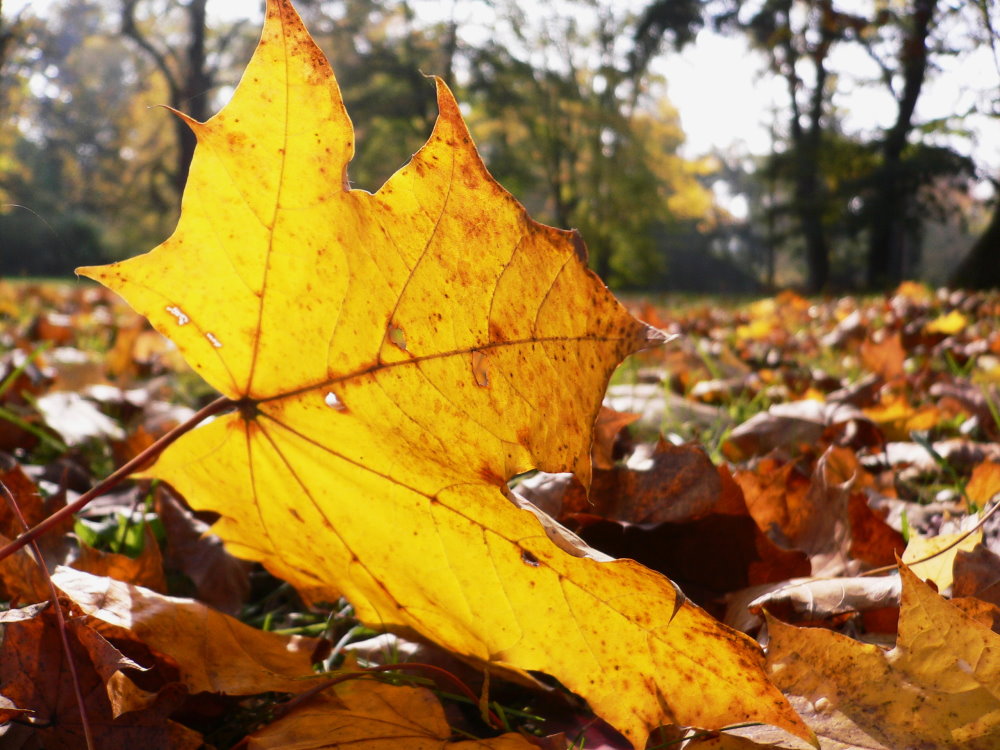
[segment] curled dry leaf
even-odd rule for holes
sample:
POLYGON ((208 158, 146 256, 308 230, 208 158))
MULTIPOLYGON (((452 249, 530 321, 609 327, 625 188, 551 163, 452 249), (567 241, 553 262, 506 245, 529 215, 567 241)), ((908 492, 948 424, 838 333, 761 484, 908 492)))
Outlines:
POLYGON ((731 461, 741 461, 756 456, 762 456, 778 448, 795 449, 802 445, 816 445, 822 441, 839 444, 849 443, 856 446, 878 444, 880 440, 871 429, 871 422, 862 411, 845 403, 826 402, 808 399, 771 406, 766 412, 761 412, 735 428, 729 435, 722 448, 724 455, 731 461))
POLYGON ((204 124, 185 118, 198 138, 179 225, 169 241, 142 257, 82 272, 115 290, 175 342, 191 365, 238 408, 170 445, 149 473, 174 485, 193 507, 221 514, 216 530, 235 553, 261 562, 313 600, 347 596, 366 622, 408 627, 467 657, 516 669, 546 671, 588 700, 596 712, 642 746, 651 729, 668 721, 714 728, 740 721, 764 721, 812 736, 763 674, 757 645, 678 598, 671 582, 631 561, 600 562, 567 554, 551 542, 533 514, 515 507, 503 493, 508 479, 531 468, 572 472, 589 484, 592 429, 608 379, 621 357, 663 337, 630 316, 584 263, 585 249, 578 235, 538 224, 488 175, 448 87, 437 81, 439 117, 427 144, 375 194, 347 189, 346 169, 354 148, 353 133, 332 71, 287 0, 269 0, 262 39, 229 105, 204 124))
POLYGON ((597 419, 592 450, 592 462, 594 467, 600 469, 612 469, 615 464, 615 444, 619 434, 623 428, 637 421, 642 415, 637 413, 625 412, 620 412, 602 405, 597 419))
POLYGON ((49 601, 44 601, 22 607, 16 607, 0 612, 0 623, 6 623, 23 621, 33 618, 48 607, 52 603, 49 601))
POLYGON ((843 614, 889 607, 898 607, 901 589, 900 579, 896 576, 879 577, 848 577, 828 579, 813 579, 793 582, 775 589, 749 602, 748 609, 756 615, 762 615, 764 610, 788 622, 821 622, 843 614))
POLYGON ((310 688, 317 680, 311 668, 317 640, 297 636, 284 636, 257 630, 195 601, 161 595, 149 590, 104 577, 95 576, 60 566, 52 576, 53 583, 80 611, 100 622, 93 627, 111 637, 122 633, 173 659, 181 671, 181 680, 191 692, 216 692, 234 695, 248 695, 268 691, 297 692, 310 688))

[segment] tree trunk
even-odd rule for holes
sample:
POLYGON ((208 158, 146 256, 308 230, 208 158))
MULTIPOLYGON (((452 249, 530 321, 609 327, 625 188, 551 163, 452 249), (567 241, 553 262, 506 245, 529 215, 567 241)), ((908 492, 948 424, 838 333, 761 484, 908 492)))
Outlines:
MULTIPOLYGON (((122 33, 133 40, 151 59, 166 81, 170 94, 170 106, 187 114, 195 120, 203 121, 208 118, 213 75, 206 65, 206 0, 192 0, 184 6, 187 14, 188 37, 183 56, 179 56, 172 48, 158 45, 140 29, 135 20, 136 6, 139 0, 122 0, 122 33)), ((184 122, 177 118, 174 125, 178 148, 177 157, 170 176, 178 196, 182 194, 196 143, 195 135, 184 122)))
POLYGON ((822 220, 822 213, 816 204, 817 199, 799 196, 804 202, 799 212, 799 221, 806 245, 807 279, 807 291, 812 294, 821 293, 825 288, 829 280, 829 248, 822 220))
POLYGON ((882 144, 882 162, 875 184, 875 193, 871 207, 867 275, 868 287, 876 289, 895 286, 902 280, 905 267, 908 226, 908 206, 913 197, 902 175, 902 157, 912 125, 912 117, 925 77, 928 61, 927 38, 929 34, 937 0, 915 0, 912 13, 909 17, 910 27, 903 38, 900 51, 900 61, 903 70, 904 86, 898 102, 897 117, 882 144))
POLYGON ((1000 287, 1000 198, 998 196, 989 224, 977 240, 953 273, 948 282, 950 286, 981 290, 1000 287))
MULTIPOLYGON (((175 108, 184 112, 201 123, 209 117, 211 77, 206 68, 205 32, 206 28, 206 0, 192 0, 187 7, 189 35, 184 68, 176 95, 178 101, 170 103, 175 108)), ((195 135, 185 123, 178 119, 175 125, 179 148, 173 180, 179 196, 183 192, 197 140, 195 135)))

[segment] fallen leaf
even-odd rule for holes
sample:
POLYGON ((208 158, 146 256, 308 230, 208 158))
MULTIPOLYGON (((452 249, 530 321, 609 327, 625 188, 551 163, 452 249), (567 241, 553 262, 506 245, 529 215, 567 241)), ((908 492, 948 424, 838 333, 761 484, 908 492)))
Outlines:
POLYGON ((715 614, 722 614, 721 595, 743 588, 810 574, 810 564, 804 552, 781 549, 767 538, 749 513, 741 490, 725 467, 715 467, 701 448, 693 445, 673 446, 661 442, 652 457, 652 466, 645 470, 617 469, 622 480, 618 490, 638 485, 648 496, 634 501, 621 491, 609 505, 596 482, 593 508, 577 506, 575 493, 567 493, 570 503, 564 499, 562 522, 578 533, 588 544, 615 557, 628 557, 667 575, 680 584, 687 595, 715 614), (672 519, 650 523, 662 517, 672 519))
POLYGON ((840 615, 861 612, 874 609, 899 607, 900 589, 899 577, 894 576, 879 577, 847 577, 828 579, 812 579, 793 582, 775 589, 749 602, 748 609, 754 614, 761 615, 764 610, 788 623, 820 623, 840 615))
POLYGON ((859 564, 848 559, 852 538, 852 529, 849 508, 850 498, 855 487, 862 481, 863 471, 855 454, 847 448, 829 447, 818 460, 807 483, 791 463, 782 465, 770 460, 763 461, 757 471, 737 472, 734 477, 744 490, 749 511, 759 526, 780 546, 805 551, 812 559, 812 575, 825 576, 854 572, 859 564))
POLYGON ((958 550, 954 557, 953 578, 953 596, 958 597, 975 597, 986 602, 1000 606, 1000 556, 981 543, 970 550, 958 550))
POLYGON ((17 608, 13 608, 0 612, 0 623, 6 623, 23 621, 33 618, 48 607, 52 602, 46 601, 17 608))
POLYGON ((765 412, 758 413, 734 429, 723 444, 722 450, 727 459, 733 462, 739 462, 755 456, 762 456, 778 448, 796 449, 803 445, 815 445, 824 440, 831 443, 855 442, 854 437, 861 439, 859 445, 877 444, 878 440, 865 428, 871 421, 859 410, 845 403, 802 400, 773 405, 765 412))
POLYGON ((405 747, 409 750, 440 750, 445 746, 454 750, 536 750, 536 746, 520 735, 509 733, 490 739, 449 742, 452 733, 438 699, 428 689, 388 685, 374 681, 354 680, 324 691, 304 704, 296 707, 280 718, 246 738, 246 750, 318 750, 349 747, 353 750, 394 750, 405 747))
POLYGON ((683 745, 684 750, 764 750, 783 747, 775 744, 763 744, 756 742, 751 739, 724 733, 717 736, 693 739, 683 745))
POLYGON ((174 659, 181 673, 181 680, 191 692, 217 692, 235 695, 247 695, 270 691, 298 692, 312 687, 317 679, 313 673, 311 656, 317 645, 316 640, 295 636, 284 636, 255 629, 193 600, 165 596, 140 587, 60 566, 52 576, 53 583, 81 611, 104 625, 94 627, 113 636, 121 632, 174 659))
POLYGON ((929 323, 924 327, 924 331, 929 334, 936 334, 953 335, 963 330, 968 324, 968 319, 958 310, 952 310, 946 314, 943 314, 929 323))
POLYGON ((887 440, 906 440, 912 431, 926 431, 936 426, 943 417, 941 410, 932 405, 914 407, 903 393, 898 393, 883 398, 880 404, 862 410, 865 416, 882 429, 887 440))
MULTIPOLYGON (((13 554, 0 561, 0 596, 17 604, 26 604, 39 602, 47 599, 50 594, 47 583, 30 548, 24 547, 13 554)), ((0 534, 0 545, 5 545, 11 542, 11 538, 0 534)))
POLYGON ((1000 491, 1000 463, 993 461, 984 461, 975 467, 965 488, 965 492, 969 500, 980 507, 985 507, 1000 491))
POLYGON ((611 469, 615 466, 614 446, 617 438, 622 429, 638 420, 642 415, 629 412, 619 412, 602 405, 597 419, 592 450, 592 461, 594 468, 603 469, 611 469))
POLYGON ((592 429, 610 373, 624 355, 663 337, 629 316, 584 263, 585 250, 577 235, 539 225, 487 174, 449 89, 438 80, 439 119, 427 144, 375 194, 347 189, 345 173, 355 142, 331 69, 286 0, 269 0, 262 39, 229 105, 205 124, 184 118, 199 138, 177 231, 149 254, 109 266, 79 270, 118 292, 171 339, 198 372, 239 407, 173 443, 149 473, 170 482, 193 506, 222 514, 216 530, 237 555, 259 560, 314 601, 346 595, 367 623, 409 627, 466 657, 521 670, 544 670, 587 699, 599 714, 641 746, 654 727, 673 721, 714 728, 741 721, 765 721, 811 736, 757 667, 757 645, 681 599, 670 581, 630 561, 601 562, 568 554, 551 543, 534 515, 519 510, 505 497, 505 481, 529 468, 572 472, 589 483, 592 429))
POLYGON ((928 538, 912 535, 902 556, 902 560, 909 565, 912 571, 924 579, 933 581, 941 593, 950 590, 953 580, 953 569, 956 556, 960 551, 971 552, 982 540, 982 530, 978 530, 948 549, 945 549, 957 541, 964 534, 942 534, 928 538), (937 555, 924 562, 916 562, 935 554, 937 555))
POLYGON ((867 496, 861 492, 851 492, 848 503, 848 510, 851 532, 851 539, 848 552, 851 557, 861 561, 872 567, 880 567, 893 564, 897 556, 903 554, 906 544, 901 533, 887 524, 883 515, 878 514, 869 506, 867 496))
POLYGON ((748 509, 761 529, 783 546, 791 547, 805 528, 813 511, 808 498, 810 483, 808 477, 799 470, 795 462, 782 462, 773 458, 764 458, 752 468, 734 472, 733 477, 743 491, 748 509))
POLYGON ((199 519, 179 502, 162 484, 156 491, 155 502, 156 511, 163 524, 166 537, 166 562, 187 576, 194 585, 196 598, 224 613, 236 616, 250 593, 249 575, 252 564, 245 560, 238 559, 226 551, 220 538, 209 532, 210 526, 199 519))
POLYGON ((137 666, 77 619, 67 621, 67 636, 77 676, 71 674, 59 634, 55 612, 47 611, 32 619, 6 625, 0 653, 0 691, 16 708, 0 708, 0 722, 6 721, 27 710, 40 747, 50 750, 75 750, 86 746, 80 712, 73 688, 74 680, 78 678, 89 725, 96 747, 112 750, 136 748, 194 750, 203 746, 201 735, 166 718, 177 706, 176 701, 159 701, 141 710, 115 713, 104 684, 112 675, 137 666))
POLYGON ((902 344, 901 335, 898 331, 879 340, 868 338, 861 344, 860 355, 862 362, 867 369, 888 381, 905 375, 904 364, 906 354, 902 344))
MULTIPOLYGON (((47 600, 50 596, 48 585, 35 557, 34 549, 23 547, 14 554, 0 561, 0 597, 24 604, 28 604, 47 600)), ((0 481, 10 494, 27 524, 34 525, 66 504, 61 496, 43 498, 35 485, 18 464, 11 462, 9 468, 0 472, 0 481)), ((75 554, 75 543, 64 533, 72 529, 72 519, 68 519, 37 541, 44 563, 50 571, 57 565, 67 562, 75 554)), ((14 512, 6 492, 0 492, 0 544, 6 544, 21 533, 25 527, 14 512)))
POLYGON ((940 749, 993 750, 1000 742, 1000 636, 972 619, 937 594, 904 566, 900 565, 903 586, 897 646, 888 652, 825 629, 795 627, 769 617, 770 646, 767 660, 774 680, 802 711, 825 745, 826 738, 865 747, 940 749))
POLYGON ((97 576, 108 576, 117 580, 151 589, 160 593, 166 593, 166 583, 162 558, 157 541, 149 525, 144 527, 144 543, 142 551, 135 559, 123 554, 108 552, 96 549, 84 543, 80 543, 80 555, 71 567, 97 576))
POLYGON ((556 518, 576 513, 584 513, 615 521, 622 521, 634 524, 653 525, 665 522, 680 522, 703 515, 715 505, 721 493, 722 485, 718 472, 702 448, 693 444, 675 446, 661 439, 650 454, 634 454, 624 467, 594 471, 589 494, 578 481, 570 485, 562 497, 562 503, 556 518))
POLYGON ((893 293, 893 299, 898 298, 909 303, 917 305, 926 306, 933 302, 934 298, 933 290, 925 284, 914 281, 902 281, 893 293))
POLYGON ((49 393, 37 399, 36 404, 47 425, 57 432, 69 446, 78 445, 90 439, 124 440, 125 434, 122 427, 101 412, 93 402, 72 391, 60 391, 49 393))

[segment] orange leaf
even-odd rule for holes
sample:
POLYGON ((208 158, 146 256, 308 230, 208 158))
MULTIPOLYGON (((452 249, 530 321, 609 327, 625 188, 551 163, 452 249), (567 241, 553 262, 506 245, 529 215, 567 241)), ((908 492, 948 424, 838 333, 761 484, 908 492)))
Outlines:
POLYGON ((993 461, 984 461, 974 468, 965 490, 970 501, 981 507, 985 507, 1000 490, 1000 463, 993 461))
POLYGON ((867 369, 887 380, 890 380, 905 375, 904 364, 906 354, 903 348, 901 334, 897 331, 891 335, 887 335, 876 341, 870 337, 861 344, 860 354, 862 362, 867 369))
POLYGON ((311 669, 316 640, 294 636, 283 636, 258 630, 192 600, 164 596, 143 588, 61 566, 52 576, 54 584, 76 607, 100 623, 96 628, 113 636, 120 632, 175 660, 181 672, 181 681, 193 692, 218 692, 237 695, 246 695, 269 691, 298 692, 312 687, 317 679, 311 669))

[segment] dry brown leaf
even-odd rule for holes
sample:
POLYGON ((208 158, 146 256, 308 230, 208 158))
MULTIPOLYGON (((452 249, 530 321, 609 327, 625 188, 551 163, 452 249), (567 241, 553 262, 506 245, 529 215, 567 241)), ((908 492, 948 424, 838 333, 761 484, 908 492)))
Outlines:
MULTIPOLYGON (((0 653, 0 691, 17 709, 0 708, 0 721, 10 720, 27 709, 35 727, 37 744, 46 750, 78 750, 86 746, 81 716, 73 688, 73 681, 62 645, 54 612, 48 611, 32 619, 7 625, 0 653)), ((133 750, 140 747, 151 750, 195 750, 203 745, 200 734, 165 718, 178 706, 178 701, 167 696, 137 710, 125 712, 114 710, 104 683, 114 675, 123 676, 123 669, 133 670, 138 666, 78 619, 68 621, 67 635, 87 713, 87 722, 97 747, 103 750, 133 750)))
POLYGON ((181 680, 191 692, 218 692, 233 695, 247 695, 270 691, 299 692, 315 685, 311 656, 317 645, 316 640, 295 636, 284 636, 257 630, 195 601, 160 595, 152 591, 108 578, 95 576, 60 566, 52 576, 53 583, 77 607, 96 621, 95 629, 110 636, 122 633, 175 660, 181 672, 181 680))
POLYGON ((813 446, 824 440, 835 442, 845 438, 860 438, 863 444, 873 443, 873 438, 868 436, 864 425, 870 421, 859 409, 845 403, 825 402, 807 399, 772 406, 765 412, 758 413, 732 431, 723 445, 723 453, 729 461, 738 462, 757 456, 762 456, 778 448, 795 449, 802 445, 813 446))
POLYGON ((237 558, 226 551, 220 538, 209 531, 210 526, 196 517, 193 512, 183 506, 166 487, 160 485, 155 494, 156 511, 163 524, 167 539, 166 556, 169 565, 185 574, 195 586, 194 597, 226 614, 236 615, 250 593, 250 574, 252 563, 237 558))
POLYGON ((958 597, 973 597, 1000 606, 1000 556, 981 543, 969 551, 959 550, 955 556, 953 571, 953 596, 958 597))
POLYGON ((569 514, 561 519, 579 534, 587 543, 615 557, 629 557, 665 574, 678 583, 690 598, 716 615, 722 615, 721 599, 723 594, 747 587, 810 574, 810 565, 805 553, 778 548, 760 529, 748 511, 740 489, 725 466, 715 467, 700 447, 685 446, 658 453, 654 457, 685 456, 683 482, 667 482, 660 500, 667 512, 674 509, 683 514, 674 521, 642 524, 607 520, 585 513, 569 514), (684 502, 686 487, 700 487, 693 503, 684 502), (682 490, 680 502, 675 504, 670 492, 675 486, 682 490))
POLYGON ((791 582, 755 599, 748 605, 748 609, 759 616, 764 610, 788 623, 814 622, 819 623, 840 615, 874 609, 899 606, 901 588, 898 576, 881 577, 852 577, 813 579, 791 582))
POLYGON ((616 440, 622 429, 640 419, 640 414, 629 412, 619 412, 606 406, 601 406, 595 426, 594 439, 591 450, 593 465, 595 469, 613 469, 615 464, 614 449, 616 440))
POLYGON ((848 510, 851 533, 849 555, 853 558, 859 560, 872 567, 879 567, 893 564, 897 556, 903 554, 906 544, 901 533, 887 524, 883 516, 870 508, 865 493, 854 492, 849 497, 848 510))

